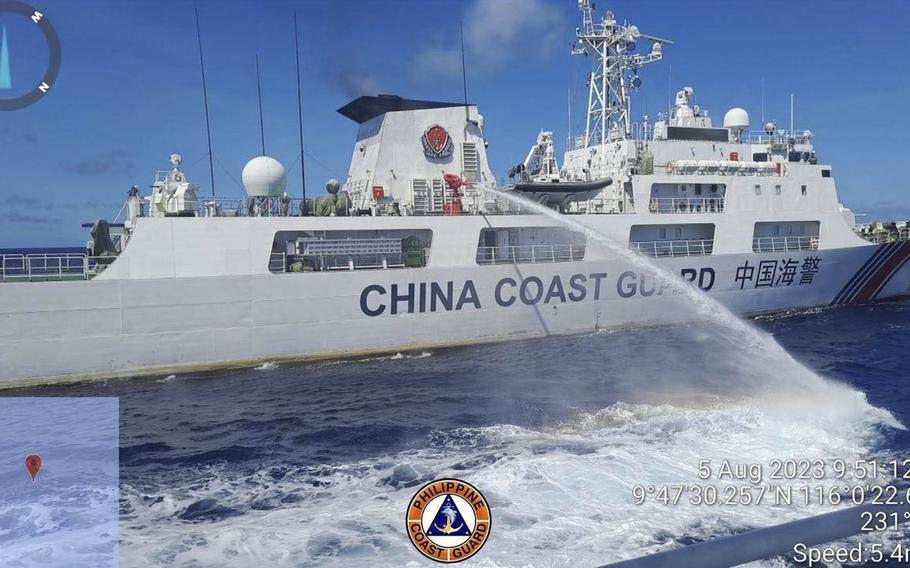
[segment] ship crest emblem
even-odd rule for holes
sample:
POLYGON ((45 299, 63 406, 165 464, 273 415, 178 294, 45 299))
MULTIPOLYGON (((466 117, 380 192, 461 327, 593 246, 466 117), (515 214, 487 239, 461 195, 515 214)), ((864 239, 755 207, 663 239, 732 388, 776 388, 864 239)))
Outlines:
POLYGON ((429 558, 444 563, 453 563, 465 560, 478 552, 489 536, 491 519, 489 507, 483 495, 471 484, 457 479, 442 479, 426 484, 412 497, 406 516, 408 534, 416 549, 429 558))
POLYGON ((438 124, 434 124, 425 131, 421 139, 424 151, 426 157, 432 159, 440 159, 450 157, 454 151, 454 144, 448 131, 438 124))

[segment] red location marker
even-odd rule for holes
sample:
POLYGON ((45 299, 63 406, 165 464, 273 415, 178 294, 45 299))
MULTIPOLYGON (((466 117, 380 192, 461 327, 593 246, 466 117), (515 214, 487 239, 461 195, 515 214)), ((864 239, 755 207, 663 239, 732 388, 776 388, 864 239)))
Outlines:
POLYGON ((36 481, 36 477, 42 466, 42 458, 38 455, 32 454, 25 457, 25 464, 26 468, 34 481, 36 481))

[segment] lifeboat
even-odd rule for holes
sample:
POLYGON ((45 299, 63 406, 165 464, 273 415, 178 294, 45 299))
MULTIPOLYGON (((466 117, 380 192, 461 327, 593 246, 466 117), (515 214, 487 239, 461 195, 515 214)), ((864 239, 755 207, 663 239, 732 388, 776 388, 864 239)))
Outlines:
POLYGON ((598 180, 588 181, 568 181, 564 180, 556 181, 543 181, 539 182, 527 181, 518 182, 506 189, 522 193, 547 194, 569 194, 599 191, 607 187, 612 184, 612 178, 607 177, 598 180))

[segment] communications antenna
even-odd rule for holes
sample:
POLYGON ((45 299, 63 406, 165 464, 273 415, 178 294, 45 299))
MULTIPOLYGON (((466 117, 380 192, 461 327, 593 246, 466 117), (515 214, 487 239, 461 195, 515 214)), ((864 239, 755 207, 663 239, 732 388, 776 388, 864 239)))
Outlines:
POLYGON ((662 48, 672 41, 641 33, 636 26, 625 23, 619 24, 609 10, 599 22, 594 21, 594 8, 591 0, 577 0, 583 16, 583 26, 576 29, 577 40, 572 49, 572 55, 584 55, 592 58, 592 69, 588 80, 589 94, 585 135, 585 147, 600 145, 610 141, 631 138, 631 104, 630 95, 642 85, 638 74, 639 68, 662 59, 662 48), (650 53, 645 54, 635 53, 637 39, 652 41, 650 53))
POLYGON ((301 84, 300 61, 300 54, 298 34, 297 12, 295 10, 294 15, 294 32, 297 87, 298 126, 301 166, 301 190, 302 194, 301 211, 302 216, 307 216, 306 199, 306 183, 304 142, 303 131, 302 99, 301 84))
POLYGON ((198 48, 201 72, 205 119, 207 139, 210 178, 212 197, 216 196, 213 168, 213 163, 212 142, 209 113, 204 59, 197 4, 194 0, 194 10, 198 48))
POLYGON ((259 118, 261 145, 261 155, 264 156, 266 155, 265 145, 263 113, 260 68, 259 56, 257 52, 256 57, 256 67, 257 89, 258 98, 259 118))

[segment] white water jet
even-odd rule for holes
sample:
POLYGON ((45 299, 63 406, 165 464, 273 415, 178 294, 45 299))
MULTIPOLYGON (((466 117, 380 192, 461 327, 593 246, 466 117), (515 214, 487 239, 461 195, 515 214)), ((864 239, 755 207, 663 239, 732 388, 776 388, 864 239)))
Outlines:
POLYGON ((587 236, 639 269, 658 277, 665 289, 681 296, 696 315, 712 322, 735 335, 727 338, 731 344, 742 346, 744 350, 763 359, 753 363, 760 372, 752 376, 761 376, 763 383, 754 385, 763 391, 749 394, 761 394, 766 401, 772 402, 773 410, 785 412, 805 412, 811 407, 813 416, 835 420, 847 413, 854 415, 866 415, 876 421, 903 430, 903 425, 888 411, 874 407, 867 402, 865 394, 846 385, 825 379, 794 359, 772 336, 739 317, 705 292, 643 255, 630 249, 627 245, 550 208, 519 195, 494 189, 492 193, 520 206, 529 208, 587 236))

